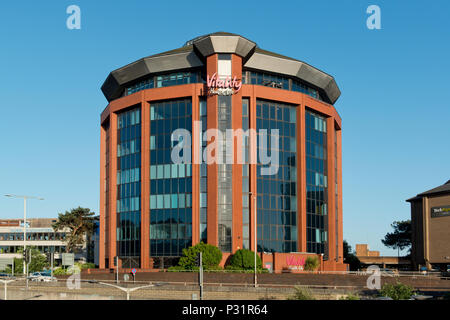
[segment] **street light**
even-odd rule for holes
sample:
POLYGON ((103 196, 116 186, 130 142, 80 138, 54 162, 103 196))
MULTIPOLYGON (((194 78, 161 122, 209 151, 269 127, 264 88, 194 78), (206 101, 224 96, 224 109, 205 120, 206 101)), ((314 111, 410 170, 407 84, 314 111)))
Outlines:
POLYGON ((142 286, 130 288, 126 288, 119 286, 107 283, 94 281, 89 281, 92 283, 96 283, 104 285, 113 287, 123 291, 126 292, 127 296, 127 300, 130 300, 130 293, 135 291, 141 289, 149 287, 154 287, 158 285, 153 284, 142 286))
POLYGON ((257 216, 256 199, 257 201, 256 193, 254 194, 253 192, 249 192, 250 196, 253 198, 254 202, 254 283, 255 289, 257 286, 257 216))
POLYGON ((8 284, 15 281, 15 279, 11 280, 0 280, 0 282, 4 284, 4 299, 6 302, 7 298, 7 284, 8 284))
MULTIPOLYGON (((24 245, 23 256, 25 256, 26 246, 26 205, 27 199, 31 199, 44 200, 43 198, 32 196, 25 196, 19 195, 7 194, 6 197, 15 198, 22 198, 24 201, 24 219, 23 223, 24 233, 24 245)), ((23 263, 23 267, 24 275, 28 276, 27 275, 26 264, 25 257, 23 263)))

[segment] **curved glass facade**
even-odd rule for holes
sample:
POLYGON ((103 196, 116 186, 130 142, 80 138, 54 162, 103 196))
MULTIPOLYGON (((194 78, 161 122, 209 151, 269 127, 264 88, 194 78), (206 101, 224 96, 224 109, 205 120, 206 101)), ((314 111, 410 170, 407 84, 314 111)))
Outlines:
MULTIPOLYGON (((203 162, 200 166, 200 197, 199 201, 200 205, 200 241, 207 242, 207 195, 208 191, 207 172, 207 164, 203 162)), ((200 99, 199 104, 199 112, 201 124, 201 137, 203 137, 206 132, 207 128, 207 104, 206 99, 200 99)), ((204 149, 206 146, 206 140, 201 138, 200 144, 204 149)))
MULTIPOLYGON (((227 148, 230 141, 227 141, 227 136, 226 131, 232 128, 232 100, 231 96, 218 95, 218 120, 217 118, 218 128, 222 135, 222 141, 218 144, 218 148, 222 148, 222 154, 217 156, 222 158, 217 165, 217 169, 218 183, 217 187, 218 201, 217 209, 218 229, 218 247, 222 252, 232 252, 232 236, 233 214, 233 195, 232 188, 233 184, 232 177, 232 159, 228 159, 227 148)), ((224 79, 232 76, 231 54, 218 54, 218 60, 217 67, 219 78, 224 79)))
POLYGON ((243 84, 247 84, 260 85, 287 90, 295 91, 303 93, 308 95, 312 97, 323 101, 323 99, 319 93, 319 91, 304 83, 297 80, 293 80, 285 76, 266 73, 254 71, 244 71, 242 79, 243 84))
POLYGON ((328 214, 328 201, 327 194, 328 190, 327 173, 327 133, 326 118, 307 110, 305 119, 306 123, 306 184, 307 192, 306 196, 307 202, 307 252, 323 253, 327 259, 328 250, 327 246, 328 238, 327 226, 328 214))
POLYGON ((232 182, 232 164, 227 164, 227 156, 226 152, 227 146, 227 140, 226 130, 231 128, 231 106, 232 102, 231 96, 218 96, 218 130, 221 131, 223 142, 218 146, 222 148, 222 163, 217 164, 218 176, 218 187, 217 185, 218 201, 217 211, 218 219, 218 246, 221 251, 226 252, 231 252, 232 248, 232 229, 233 207, 232 182))
POLYGON ((139 265, 140 248, 141 222, 140 202, 141 196, 141 175, 140 171, 141 165, 141 115, 140 108, 136 108, 129 111, 123 112, 118 115, 117 138, 117 235, 118 255, 121 257, 136 258, 127 260, 125 264, 133 262, 132 265, 139 265))
MULTIPOLYGON (((243 136, 243 146, 242 144, 243 151, 244 163, 242 166, 242 227, 243 249, 250 249, 250 218, 250 202, 253 200, 249 193, 250 189, 250 185, 249 148, 249 136, 243 136)), ((242 98, 242 127, 243 131, 247 131, 249 128, 249 99, 242 98)))
POLYGON ((181 72, 166 74, 158 75, 154 75, 147 78, 132 85, 127 87, 124 92, 124 95, 129 95, 142 90, 179 85, 193 83, 202 82, 200 72, 190 71, 186 72, 181 72))
POLYGON ((171 135, 174 130, 182 128, 192 131, 192 104, 190 99, 165 101, 152 104, 150 110, 150 256, 154 257, 161 256, 180 256, 183 248, 191 246, 192 232, 192 164, 174 164, 171 159, 171 152, 174 144, 171 140, 171 135))
MULTIPOLYGON (((279 165, 278 172, 274 175, 261 175, 261 166, 258 162, 257 171, 257 222, 258 250, 266 252, 292 252, 297 251, 297 150, 296 142, 297 124, 297 110, 295 106, 265 101, 257 100, 256 111, 256 127, 259 136, 261 128, 269 131, 267 136, 270 142, 270 129, 279 129, 279 151, 279 165)), ((258 155, 261 146, 258 138, 258 155)))

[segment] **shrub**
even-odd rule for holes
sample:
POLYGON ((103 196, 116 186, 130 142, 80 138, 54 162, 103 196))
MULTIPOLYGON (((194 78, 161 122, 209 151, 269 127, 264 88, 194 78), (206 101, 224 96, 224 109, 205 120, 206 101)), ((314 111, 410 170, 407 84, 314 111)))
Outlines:
MULTIPOLYGON (((229 267, 233 268, 228 270, 254 270, 255 253, 253 251, 246 249, 238 249, 231 257, 229 263, 229 267)), ((256 261, 257 269, 260 270, 262 269, 262 263, 261 258, 257 255, 256 257, 256 261)))
POLYGON ((88 269, 92 269, 96 268, 95 264, 93 263, 76 263, 76 264, 81 270, 88 269))
POLYGON ((384 284, 380 292, 382 296, 390 297, 394 300, 399 300, 410 299, 411 297, 414 293, 413 288, 407 285, 398 282, 395 284, 390 284, 388 283, 384 284))
POLYGON ((230 265, 226 265, 225 268, 226 271, 237 272, 244 271, 239 267, 230 265))
POLYGON ((58 267, 53 270, 53 274, 56 275, 70 275, 79 273, 81 271, 81 267, 79 267, 78 263, 74 263, 76 264, 72 267, 71 266, 63 268, 64 267, 58 267))
POLYGON ((57 268, 53 270, 53 273, 55 276, 60 275, 64 275, 68 274, 65 272, 67 271, 61 268, 57 268))
POLYGON ((295 293, 287 299, 290 300, 315 300, 315 298, 314 296, 308 288, 304 288, 296 286, 295 289, 295 293))
POLYGON ((201 242, 196 245, 183 250, 183 255, 180 259, 178 265, 182 267, 186 270, 194 270, 198 269, 196 261, 199 252, 202 252, 202 264, 204 269, 211 270, 219 269, 219 265, 222 259, 222 252, 216 247, 212 245, 201 242))
POLYGON ((307 271, 312 271, 316 270, 319 266, 319 261, 317 257, 316 256, 310 257, 312 256, 306 258, 304 269, 307 271))
MULTIPOLYGON (((243 273, 247 273, 249 274, 254 273, 254 268, 245 270, 240 267, 233 266, 229 265, 228 264, 225 268, 225 271, 228 272, 243 273)), ((257 273, 269 273, 269 270, 264 268, 259 268, 258 270, 257 268, 257 273)))

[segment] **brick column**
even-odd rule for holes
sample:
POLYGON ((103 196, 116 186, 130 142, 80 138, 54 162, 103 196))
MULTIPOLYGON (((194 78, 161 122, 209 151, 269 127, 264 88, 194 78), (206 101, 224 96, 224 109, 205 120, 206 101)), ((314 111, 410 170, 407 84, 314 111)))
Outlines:
POLYGON ((326 120, 327 128, 327 169, 328 185, 327 184, 328 203, 328 259, 331 264, 332 261, 335 265, 337 256, 336 247, 336 221, 335 190, 335 131, 334 118, 329 116, 326 120))
POLYGON ((117 254, 117 241, 116 237, 117 233, 116 231, 117 225, 117 214, 116 210, 117 204, 117 140, 117 114, 111 111, 110 118, 110 162, 109 185, 110 201, 109 224, 109 253, 106 255, 109 260, 109 268, 112 268, 114 265, 114 259, 117 254))
POLYGON ((338 262, 343 264, 343 207, 342 198, 343 200, 342 187, 342 131, 337 129, 336 133, 337 151, 336 149, 337 155, 337 175, 338 191, 337 189, 338 195, 338 238, 337 236, 338 242, 338 250, 337 255, 339 259, 338 262))
MULTIPOLYGON (((208 191, 207 200, 207 242, 212 245, 218 246, 218 223, 217 208, 218 196, 217 192, 218 182, 217 164, 211 164, 207 166, 208 191)), ((218 100, 217 96, 213 95, 207 97, 207 129, 211 128, 216 129, 218 128, 218 100)), ((207 74, 211 76, 218 71, 217 69, 218 55, 216 54, 207 57, 207 74)))
POLYGON ((145 98, 144 92, 141 92, 142 97, 141 102, 141 268, 149 268, 150 254, 150 210, 149 205, 150 183, 149 175, 150 165, 150 107, 149 103, 145 101, 144 96, 145 98))
POLYGON ((306 112, 302 94, 301 104, 298 106, 297 119, 297 188, 298 192, 297 197, 297 232, 298 236, 297 243, 297 251, 302 252, 307 252, 307 228, 306 197, 306 129, 305 114, 306 112))
POLYGON ((105 169, 106 161, 105 156, 106 148, 105 143, 106 135, 106 131, 102 125, 100 131, 100 177, 100 202, 99 206, 100 212, 100 219, 99 242, 99 268, 104 270, 105 266, 105 216, 106 212, 105 203, 105 182, 106 176, 105 169))
MULTIPOLYGON (((233 205, 232 228, 232 253, 239 249, 242 249, 243 245, 243 234, 242 205, 242 164, 237 163, 237 157, 238 147, 241 152, 242 150, 242 139, 234 139, 234 162, 232 168, 232 178, 233 184, 232 189, 233 205)), ((232 117, 232 129, 242 129, 242 92, 241 90, 232 96, 231 119, 232 117)), ((242 58, 234 54, 231 55, 232 69, 232 77, 242 80, 242 58)))

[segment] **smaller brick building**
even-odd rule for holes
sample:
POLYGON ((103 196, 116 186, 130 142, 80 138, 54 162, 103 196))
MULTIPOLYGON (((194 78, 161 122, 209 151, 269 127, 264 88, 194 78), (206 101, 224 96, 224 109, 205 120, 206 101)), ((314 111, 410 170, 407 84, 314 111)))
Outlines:
POLYGON ((424 266, 428 269, 435 268, 445 270, 449 268, 450 262, 450 179, 445 184, 419 194, 415 197, 407 200, 411 205, 412 248, 411 257, 413 268, 417 270, 424 266))
POLYGON ((356 244, 356 255, 360 262, 363 269, 371 265, 376 265, 383 268, 391 268, 405 270, 405 269, 409 270, 410 266, 410 259, 406 257, 392 256, 381 256, 379 251, 375 251, 369 250, 368 244, 356 244))

